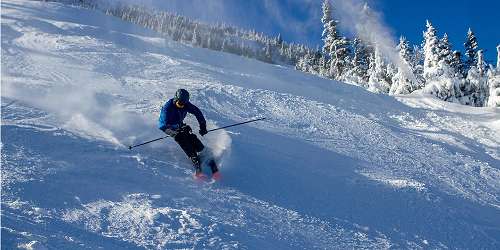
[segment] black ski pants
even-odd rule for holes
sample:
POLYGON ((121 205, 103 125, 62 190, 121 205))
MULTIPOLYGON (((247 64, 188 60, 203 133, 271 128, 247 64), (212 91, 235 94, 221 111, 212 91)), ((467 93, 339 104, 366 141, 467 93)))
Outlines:
POLYGON ((180 146, 189 158, 196 156, 198 152, 200 152, 204 149, 204 145, 202 143, 197 137, 195 134, 194 134, 189 130, 183 130, 175 135, 174 139, 180 146))

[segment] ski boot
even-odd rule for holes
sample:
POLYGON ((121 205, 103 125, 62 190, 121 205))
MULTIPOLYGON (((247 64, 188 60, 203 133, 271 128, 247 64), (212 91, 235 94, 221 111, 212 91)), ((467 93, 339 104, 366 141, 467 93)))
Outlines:
POLYGON ((191 159, 191 160, 195 169, 195 176, 193 176, 197 179, 205 179, 206 177, 203 173, 202 171, 201 164, 199 157, 200 156, 194 156, 189 158, 191 159))

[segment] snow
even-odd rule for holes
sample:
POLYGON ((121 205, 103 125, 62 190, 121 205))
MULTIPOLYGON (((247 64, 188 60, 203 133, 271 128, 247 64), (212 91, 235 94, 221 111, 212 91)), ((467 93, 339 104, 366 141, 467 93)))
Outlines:
MULTIPOLYGON (((359 87, 320 78, 289 69, 229 54, 186 46, 101 13, 54 3, 10 0, 2 2, 2 128, 2 248, 47 249, 137 249, 206 248, 226 249, 369 248, 500 248, 500 112, 498 108, 475 108, 441 101, 421 93, 395 97, 371 93, 359 87), (266 120, 208 134, 203 139, 220 163, 223 180, 213 183, 198 183, 192 180, 191 164, 171 138, 129 150, 126 146, 163 136, 155 127, 160 106, 180 87, 190 90, 193 101, 206 115, 209 129, 258 117, 266 120)), ((189 116, 188 123, 195 125, 195 119, 189 116)))

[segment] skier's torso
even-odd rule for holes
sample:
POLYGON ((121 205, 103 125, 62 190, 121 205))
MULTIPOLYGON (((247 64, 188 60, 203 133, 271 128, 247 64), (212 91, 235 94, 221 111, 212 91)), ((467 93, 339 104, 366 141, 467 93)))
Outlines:
POLYGON ((204 118, 200 110, 194 105, 190 103, 185 104, 184 108, 177 108, 175 104, 173 99, 168 100, 162 108, 160 115, 158 127, 162 130, 173 125, 174 126, 182 124, 182 123, 186 116, 188 112, 195 115, 200 125, 204 125, 206 123, 204 118))

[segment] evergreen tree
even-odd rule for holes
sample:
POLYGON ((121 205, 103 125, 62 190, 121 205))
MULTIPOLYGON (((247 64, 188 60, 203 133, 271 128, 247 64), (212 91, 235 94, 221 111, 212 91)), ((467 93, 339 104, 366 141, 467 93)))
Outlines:
POLYGON ((465 55, 466 59, 465 64, 465 69, 468 70, 472 67, 477 65, 477 60, 478 44, 477 39, 475 35, 469 27, 469 29, 467 35, 466 40, 464 44, 465 50, 465 55))
POLYGON ((392 78, 392 84, 389 93, 392 94, 408 94, 412 92, 417 89, 417 88, 413 74, 412 57, 413 57, 410 45, 405 37, 401 37, 398 47, 399 55, 401 61, 401 65, 398 65, 396 74, 392 78))
POLYGON ((439 41, 436 34, 436 30, 428 20, 426 25, 427 29, 424 33, 424 62, 423 75, 426 82, 430 82, 432 80, 436 79, 439 75, 438 69, 439 57, 439 41))
POLYGON ((300 57, 297 63, 295 68, 298 70, 308 73, 314 73, 313 66, 314 56, 308 51, 301 57, 300 57))
POLYGON ((476 107, 484 106, 486 102, 487 97, 489 94, 487 83, 487 78, 485 74, 485 66, 484 68, 485 63, 483 57, 483 53, 480 49, 477 54, 477 61, 476 65, 471 67, 468 72, 467 81, 470 86, 471 91, 469 104, 473 106, 478 106, 476 107))
POLYGON ((498 45, 497 48, 497 63, 496 70, 499 71, 500 69, 500 45, 498 45))
POLYGON ((461 53, 460 51, 454 51, 452 54, 452 58, 450 62, 450 66, 453 70, 454 71, 456 76, 460 78, 465 78, 466 74, 464 65, 461 53))
POLYGON ((324 28, 322 35, 322 38, 324 42, 323 49, 323 53, 328 56, 329 61, 329 68, 330 72, 329 74, 333 79, 341 80, 343 74, 350 62, 349 59, 350 50, 349 47, 349 41, 344 37, 340 36, 337 27, 338 22, 333 19, 332 14, 332 10, 331 5, 329 0, 324 0, 322 7, 323 11, 322 21, 324 28))
POLYGON ((443 60, 449 65, 450 65, 453 59, 453 56, 452 47, 449 41, 448 35, 445 33, 443 37, 439 42, 439 61, 443 60))
POLYGON ((382 55, 377 45, 375 51, 370 61, 370 66, 369 71, 370 73, 368 85, 368 90, 377 93, 389 93, 390 87, 390 83, 386 80, 388 79, 387 74, 387 66, 382 55))
POLYGON ((349 68, 351 59, 348 57, 351 53, 349 45, 347 38, 341 36, 337 36, 332 45, 330 57, 330 72, 334 79, 342 80, 344 74, 349 68))
POLYGON ((456 73, 451 67, 452 57, 451 46, 446 35, 440 40, 437 39, 436 30, 428 20, 427 22, 427 30, 424 34, 424 57, 425 55, 424 64, 424 73, 425 85, 424 92, 435 96, 443 100, 455 102, 457 94, 455 92, 460 84, 460 79, 456 77, 456 73))
POLYGON ((264 61, 268 62, 272 62, 272 50, 271 52, 272 47, 271 42, 267 41, 266 44, 264 51, 265 49, 265 57, 264 61))
POLYGON ((283 40, 281 34, 279 33, 275 40, 275 45, 281 46, 283 44, 283 40))
POLYGON ((423 68, 424 60, 425 56, 424 55, 423 46, 414 45, 413 48, 413 54, 412 59, 410 65, 411 65, 413 70, 413 74, 415 78, 416 89, 421 89, 423 88, 425 84, 425 80, 423 72, 424 72, 424 66, 423 68))
POLYGON ((412 59, 414 54, 408 40, 403 36, 401 36, 400 39, 399 43, 397 47, 397 48, 399 52, 400 58, 409 64, 413 64, 412 59))
POLYGON ((369 52, 367 46, 358 38, 353 39, 353 53, 354 53, 351 64, 352 65, 352 69, 349 74, 358 85, 365 86, 369 79, 368 71, 369 61, 369 52))
POLYGON ((323 15, 321 19, 324 28, 322 34, 322 39, 324 43, 322 50, 325 55, 330 55, 331 53, 331 46, 332 44, 335 39, 336 27, 335 29, 336 23, 333 19, 331 5, 329 0, 324 0, 322 5, 323 15))
POLYGON ((200 44, 200 39, 198 33, 198 25, 196 24, 194 29, 193 32, 192 39, 191 43, 196 46, 200 44))
POLYGON ((499 61, 497 61, 497 68, 493 70, 494 69, 489 69, 488 73, 489 97, 488 98, 487 106, 492 107, 500 107, 500 69, 498 66, 500 59, 500 46, 498 46, 497 49, 498 51, 499 61))
POLYGON ((478 53, 477 68, 479 72, 480 76, 484 76, 486 72, 487 68, 486 63, 484 59, 484 54, 483 50, 479 50, 478 53))

